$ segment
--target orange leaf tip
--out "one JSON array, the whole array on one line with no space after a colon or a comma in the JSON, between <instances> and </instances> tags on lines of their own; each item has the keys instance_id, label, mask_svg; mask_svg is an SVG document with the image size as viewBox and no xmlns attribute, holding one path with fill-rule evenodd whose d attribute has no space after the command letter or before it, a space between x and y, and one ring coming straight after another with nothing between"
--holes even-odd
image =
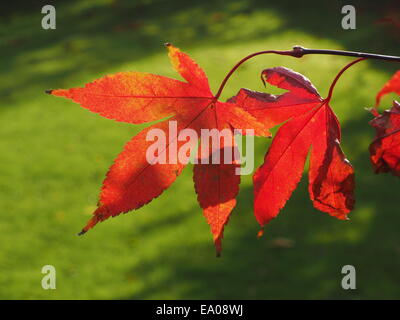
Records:
<instances>
[{"instance_id":1,"label":"orange leaf tip","mask_svg":"<svg viewBox=\"0 0 400 320\"><path fill-rule=\"evenodd\" d=\"M71 95L70 90L66 89L53 89L51 90L46 90L45 92L52 95L62 97L71 98Z\"/></svg>"},{"instance_id":2,"label":"orange leaf tip","mask_svg":"<svg viewBox=\"0 0 400 320\"><path fill-rule=\"evenodd\" d=\"M380 115L379 114L378 110L374 107L366 107L363 109L370 113L374 116L376 117Z\"/></svg>"}]
</instances>

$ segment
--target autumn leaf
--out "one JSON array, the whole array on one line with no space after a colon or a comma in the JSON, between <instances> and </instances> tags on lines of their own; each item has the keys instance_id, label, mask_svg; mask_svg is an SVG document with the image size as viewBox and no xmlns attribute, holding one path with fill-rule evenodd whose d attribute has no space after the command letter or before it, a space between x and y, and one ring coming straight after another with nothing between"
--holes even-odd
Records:
<instances>
[{"instance_id":1,"label":"autumn leaf","mask_svg":"<svg viewBox=\"0 0 400 320\"><path fill-rule=\"evenodd\" d=\"M400 71L397 71L393 76L384 86L379 92L376 97L376 106L378 106L382 97L390 93L396 93L400 96Z\"/></svg>"},{"instance_id":2,"label":"autumn leaf","mask_svg":"<svg viewBox=\"0 0 400 320\"><path fill-rule=\"evenodd\" d=\"M242 89L231 101L241 106L266 124L267 129L284 122L279 129L265 157L263 165L257 170L253 177L254 187L254 209L256 217L261 226L265 226L269 221L277 216L279 212L285 205L301 178L308 153L310 152L309 179L309 194L315 208L339 219L346 219L348 214L354 207L354 170L344 155L340 147L341 136L339 123L327 100L322 99L318 92L307 78L287 68L278 67L262 71L262 80L288 91L280 95L274 95Z\"/></svg>"},{"instance_id":3,"label":"autumn leaf","mask_svg":"<svg viewBox=\"0 0 400 320\"><path fill-rule=\"evenodd\" d=\"M391 172L393 175L400 176L400 138L399 134L400 128L400 104L395 100L391 109L387 110L380 114L376 108L372 108L371 112L375 117L370 123L376 130L376 137L370 145L369 149L370 153L370 159L374 169L375 173L380 173ZM394 75L384 86L378 93L376 97L376 107L380 104L382 97L390 93L396 93L400 95L400 71L397 71Z\"/></svg>"},{"instance_id":4,"label":"autumn leaf","mask_svg":"<svg viewBox=\"0 0 400 320\"><path fill-rule=\"evenodd\" d=\"M400 104L395 100L391 109L387 110L380 114L374 109L375 118L369 122L376 130L376 137L371 144L369 148L371 161L375 171L377 173L391 172L392 174L400 177Z\"/></svg>"},{"instance_id":5,"label":"autumn leaf","mask_svg":"<svg viewBox=\"0 0 400 320\"><path fill-rule=\"evenodd\" d=\"M198 201L200 205L203 209L203 213L211 229L214 238L217 254L221 252L221 242L224 226L228 221L232 210L236 204L236 197L239 191L240 176L234 172L239 168L239 164L235 162L228 164L223 163L213 164L211 160L212 155L211 153L207 156L209 164L203 164L200 162L194 166L194 180ZM221 140L221 149L215 151L220 153L221 159L224 155L225 149L234 151L235 145L234 138L230 141ZM232 151L232 157L235 157Z\"/></svg>"},{"instance_id":6,"label":"autumn leaf","mask_svg":"<svg viewBox=\"0 0 400 320\"><path fill-rule=\"evenodd\" d=\"M98 79L80 88L50 90L50 94L71 99L85 108L109 119L136 124L158 120L169 117L166 121L157 123L144 130L130 140L111 166L103 183L98 206L90 220L80 233L84 233L103 220L141 207L157 197L173 183L184 167L184 163L149 163L146 158L146 151L153 142L145 140L149 130L158 129L164 132L169 143L160 153L164 153L166 157L170 157L171 151L179 149L185 142L169 136L169 123L176 120L178 132L187 128L194 129L200 137L201 129L253 129L256 135L269 136L269 132L256 118L233 103L219 101L211 92L206 74L188 55L171 45L167 44L170 59L174 68L187 81L182 81L154 74L139 72L121 72ZM194 164L194 181L199 203L211 228L218 253L220 252L223 230L236 203L235 199L239 189L240 177L234 173L238 164ZM216 150L210 149L209 157ZM221 151L227 146L222 143ZM232 146L232 141L224 143Z\"/></svg>"}]
</instances>

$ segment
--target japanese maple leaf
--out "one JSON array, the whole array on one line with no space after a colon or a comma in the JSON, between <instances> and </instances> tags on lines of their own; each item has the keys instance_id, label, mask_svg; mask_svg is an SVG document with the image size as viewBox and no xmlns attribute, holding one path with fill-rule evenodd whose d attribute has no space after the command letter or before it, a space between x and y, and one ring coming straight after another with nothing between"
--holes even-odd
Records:
<instances>
[{"instance_id":1,"label":"japanese maple leaf","mask_svg":"<svg viewBox=\"0 0 400 320\"><path fill-rule=\"evenodd\" d=\"M370 152L370 158L373 166L376 173L391 172L393 175L400 176L400 104L395 100L391 109L385 111L380 115L375 109L373 113L376 117L369 122L376 130L376 137L371 144L369 148Z\"/></svg>"},{"instance_id":2,"label":"japanese maple leaf","mask_svg":"<svg viewBox=\"0 0 400 320\"><path fill-rule=\"evenodd\" d=\"M186 142L169 136L169 121L176 121L178 132L187 128L195 130L200 137L200 129L253 129L256 135L266 136L270 135L267 129L251 115L233 103L221 102L212 94L205 73L189 56L167 43L170 59L174 68L187 81L181 81L158 75L140 72L121 72L98 79L80 88L50 90L50 94L71 99L87 109L109 119L136 124L153 121L169 117L167 121L157 123L142 131L128 142L109 170L102 186L98 207L94 212L94 215L83 229L81 235L101 221L141 207L159 195L173 183L184 167L184 163L171 163L163 164L146 161L146 149L155 142L146 141L147 133L154 128L163 130L169 142L163 152L168 158ZM194 164L194 181L199 203L207 220L211 227L217 251L220 252L224 227L236 203L235 199L239 189L240 177L235 174L236 163L222 164ZM235 142L222 140L221 150ZM209 147L210 154L216 151Z\"/></svg>"},{"instance_id":3,"label":"japanese maple leaf","mask_svg":"<svg viewBox=\"0 0 400 320\"><path fill-rule=\"evenodd\" d=\"M243 89L230 101L242 106L246 110L259 119L269 128L285 122L279 129L265 157L263 165L256 172L253 177L254 187L254 209L257 220L262 227L278 215L279 211L284 207L301 178L307 156L310 150L309 181L309 193L314 207L339 219L346 219L349 212L353 209L354 203L353 191L354 187L354 170L340 148L340 142L341 136L339 123L327 100L322 99L318 92L307 78L287 68L279 67L263 70L262 75L262 80L288 91L280 95L272 95Z\"/></svg>"},{"instance_id":4,"label":"japanese maple leaf","mask_svg":"<svg viewBox=\"0 0 400 320\"><path fill-rule=\"evenodd\" d=\"M379 92L376 97L376 105L378 106L380 102L381 98L387 94L392 93L398 93L396 94L400 95L400 71L397 71L393 76L384 86Z\"/></svg>"}]
</instances>

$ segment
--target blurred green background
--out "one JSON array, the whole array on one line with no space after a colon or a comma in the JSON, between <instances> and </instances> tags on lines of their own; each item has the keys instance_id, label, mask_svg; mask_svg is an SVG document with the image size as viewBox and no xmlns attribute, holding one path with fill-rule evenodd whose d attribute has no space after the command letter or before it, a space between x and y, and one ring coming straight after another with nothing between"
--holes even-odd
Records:
<instances>
[{"instance_id":1,"label":"blurred green background","mask_svg":"<svg viewBox=\"0 0 400 320\"><path fill-rule=\"evenodd\" d=\"M188 166L174 184L157 199L139 210L106 221L81 238L76 236L95 208L98 192L107 169L127 141L144 127L114 122L87 111L72 102L43 94L46 89L80 86L106 74L129 70L144 71L180 78L170 66L163 43L168 41L189 53L205 69L214 91L232 66L246 54L265 49L288 49L297 44L315 48L345 49L399 55L399 29L389 22L399 16L398 1L351 1L357 10L357 30L342 30L341 25L343 1L245 1L97 0L93 1L29 1L4 3L0 15L0 262L0 299L341 299L400 298L400 225L399 202L400 180L388 174L376 175L372 172L367 147L375 135L368 123L372 116L363 108L372 106L377 92L399 66L393 63L367 61L357 65L344 74L336 89L332 104L343 126L342 148L356 169L356 208L350 215L351 221L339 221L314 209L309 199L305 177L278 218L270 223L262 239L255 238L259 228L253 215L251 177L243 177L237 206L225 231L222 258L216 258L210 232L196 200L192 179L192 166ZM260 71L265 68L283 65L307 75L324 96L335 74L351 59L342 57L308 56L301 59L273 56L260 56L243 65L227 84L223 97L228 98L243 87L261 91L266 90L259 79ZM41 6L48 3L55 5L57 12L57 30L41 29ZM342 265L355 265L357 272L357 290L341 289ZM57 269L57 290L43 290L41 268L49 263ZM270 141L262 138L256 140L256 166L260 164ZM385 99L382 108L389 107L394 95Z\"/></svg>"}]
</instances>

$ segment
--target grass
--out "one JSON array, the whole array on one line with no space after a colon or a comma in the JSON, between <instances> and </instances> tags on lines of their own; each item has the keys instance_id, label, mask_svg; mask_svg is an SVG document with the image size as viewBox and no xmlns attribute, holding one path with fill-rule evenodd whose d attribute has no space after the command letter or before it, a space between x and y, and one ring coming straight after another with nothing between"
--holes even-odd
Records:
<instances>
[{"instance_id":1,"label":"grass","mask_svg":"<svg viewBox=\"0 0 400 320\"><path fill-rule=\"evenodd\" d=\"M398 54L398 38L392 37L388 30L373 23L389 8L389 3L358 2L357 30L345 31L340 28L340 3L325 5L310 0L310 9L282 0L274 4L263 1L204 1L195 5L182 1L60 1L57 5L57 30L48 32L40 28L40 4L26 1L31 10L6 12L7 16L0 25L2 58L0 62L0 212L0 299L281 299L297 298L338 299L399 298L400 243L398 205L399 179L388 175L374 175L370 167L367 148L374 134L368 123L372 117L362 108L373 105L375 93L398 67L394 65L369 61L361 63L346 72L336 88L332 104L342 123L343 131L342 147L356 169L357 205L348 222L339 221L315 210L308 199L306 178L302 181L278 219L271 222L263 238L255 239L258 227L252 213L251 177L243 177L237 205L225 233L222 258L216 259L209 229L197 203L192 180L192 166L187 167L171 188L154 201L139 210L102 223L83 237L75 236L93 212L105 172L125 143L144 127L114 122L88 112L70 101L45 95L45 89L78 86L109 73L131 70L144 71L177 77L170 66L162 43L169 41L191 54L206 71L214 91L228 70L246 54L265 49L287 49L298 43L307 47L342 49ZM241 86L265 91L259 79L261 69L281 65L287 66L308 76L324 96L336 72L350 60L342 57L312 56L297 59L273 56L260 56L242 66L228 83L222 98L231 97ZM357 291L341 290L341 267L347 264L355 265L357 272ZM57 290L41 289L41 267L47 264L55 265L57 272ZM260 164L270 142L265 139L256 139L256 166ZM283 239L293 244L287 248L281 245ZM391 96L383 103L389 107Z\"/></svg>"}]
</instances>

